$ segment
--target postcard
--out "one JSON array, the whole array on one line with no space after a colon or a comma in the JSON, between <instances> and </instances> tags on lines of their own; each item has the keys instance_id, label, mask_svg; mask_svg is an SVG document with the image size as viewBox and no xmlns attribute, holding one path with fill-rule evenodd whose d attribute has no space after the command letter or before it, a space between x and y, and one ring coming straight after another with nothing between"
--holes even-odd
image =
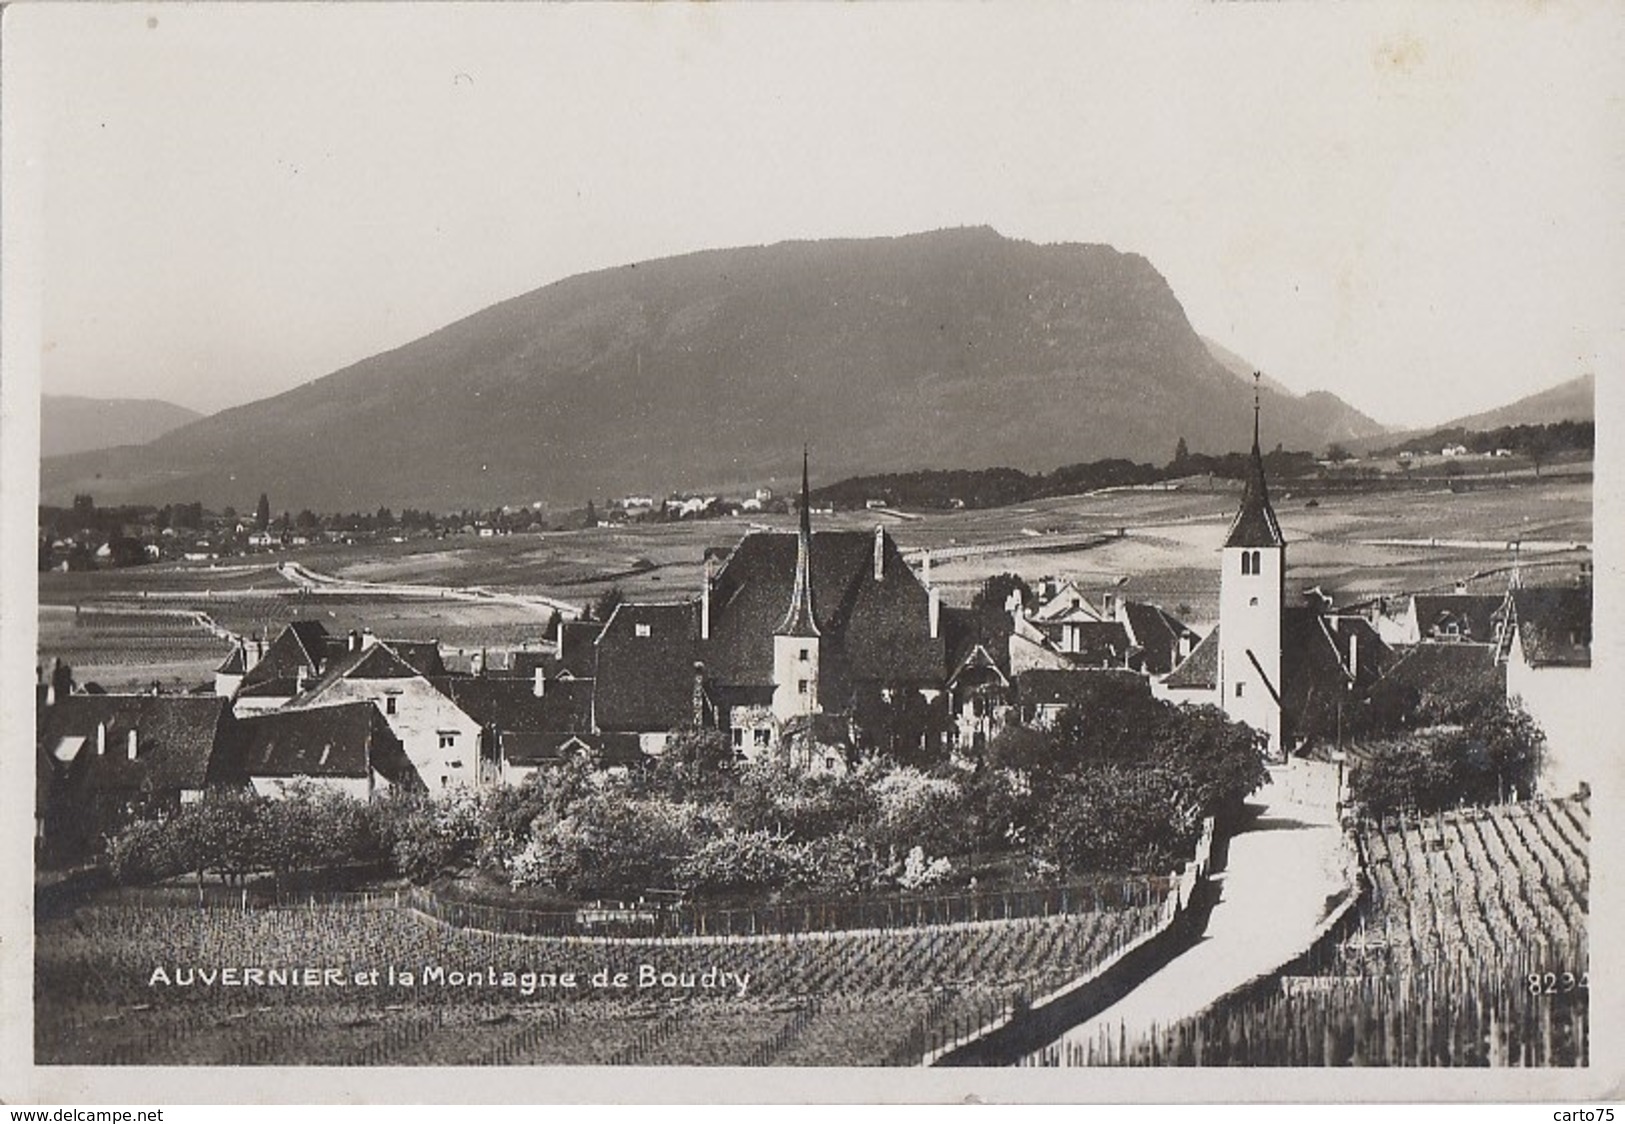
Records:
<instances>
[{"instance_id":1,"label":"postcard","mask_svg":"<svg viewBox=\"0 0 1625 1124\"><path fill-rule=\"evenodd\" d=\"M30 3L4 13L4 581L0 585L8 911L0 968L10 1103L741 1101L1605 1101L1619 1092L1616 863L1619 790L1616 395L1622 352L1625 19L1614 5L721 5Z\"/></svg>"}]
</instances>

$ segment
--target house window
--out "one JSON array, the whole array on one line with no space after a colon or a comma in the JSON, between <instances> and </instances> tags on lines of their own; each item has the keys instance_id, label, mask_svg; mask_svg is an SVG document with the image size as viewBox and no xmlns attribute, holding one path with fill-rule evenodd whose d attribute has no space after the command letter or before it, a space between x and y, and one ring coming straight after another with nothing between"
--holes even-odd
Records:
<instances>
[{"instance_id":1,"label":"house window","mask_svg":"<svg viewBox=\"0 0 1625 1124\"><path fill-rule=\"evenodd\" d=\"M1244 551L1241 556L1241 571L1243 575L1249 575L1253 572L1251 560L1251 552Z\"/></svg>"},{"instance_id":2,"label":"house window","mask_svg":"<svg viewBox=\"0 0 1625 1124\"><path fill-rule=\"evenodd\" d=\"M393 695L388 695L385 700L385 711L386 715L397 715L397 697Z\"/></svg>"},{"instance_id":3,"label":"house window","mask_svg":"<svg viewBox=\"0 0 1625 1124\"><path fill-rule=\"evenodd\" d=\"M1252 560L1252 571L1255 575L1262 573L1261 562L1261 552L1255 550L1251 552Z\"/></svg>"},{"instance_id":4,"label":"house window","mask_svg":"<svg viewBox=\"0 0 1625 1124\"><path fill-rule=\"evenodd\" d=\"M439 748L443 749L454 748L457 736L455 732L441 732L439 735Z\"/></svg>"},{"instance_id":5,"label":"house window","mask_svg":"<svg viewBox=\"0 0 1625 1124\"><path fill-rule=\"evenodd\" d=\"M828 770L833 770L836 766L836 758L832 755L826 755L824 760L825 768Z\"/></svg>"},{"instance_id":6,"label":"house window","mask_svg":"<svg viewBox=\"0 0 1625 1124\"><path fill-rule=\"evenodd\" d=\"M648 638L651 634L651 628L649 624L645 623L638 623L634 625L635 635L641 638Z\"/></svg>"},{"instance_id":7,"label":"house window","mask_svg":"<svg viewBox=\"0 0 1625 1124\"><path fill-rule=\"evenodd\" d=\"M808 662L810 657L810 652L808 648L802 648L799 650L798 659L802 662Z\"/></svg>"},{"instance_id":8,"label":"house window","mask_svg":"<svg viewBox=\"0 0 1625 1124\"><path fill-rule=\"evenodd\" d=\"M805 695L809 694L809 689L810 685L808 680L804 679L798 681L798 694Z\"/></svg>"},{"instance_id":9,"label":"house window","mask_svg":"<svg viewBox=\"0 0 1625 1124\"><path fill-rule=\"evenodd\" d=\"M441 779L442 788L449 787L449 776L443 774L440 779Z\"/></svg>"},{"instance_id":10,"label":"house window","mask_svg":"<svg viewBox=\"0 0 1625 1124\"><path fill-rule=\"evenodd\" d=\"M744 732L743 728L735 726L731 730L732 738L732 745L736 748L743 748L744 736Z\"/></svg>"},{"instance_id":11,"label":"house window","mask_svg":"<svg viewBox=\"0 0 1625 1124\"><path fill-rule=\"evenodd\" d=\"M753 731L754 743L757 748L764 748L768 747L770 740L770 731L765 728L758 728Z\"/></svg>"},{"instance_id":12,"label":"house window","mask_svg":"<svg viewBox=\"0 0 1625 1124\"><path fill-rule=\"evenodd\" d=\"M1235 696L1239 698L1244 696L1244 692L1245 682L1237 682L1235 685Z\"/></svg>"},{"instance_id":13,"label":"house window","mask_svg":"<svg viewBox=\"0 0 1625 1124\"><path fill-rule=\"evenodd\" d=\"M1255 607L1259 605L1259 598L1256 596L1254 596L1249 599L1249 605Z\"/></svg>"}]
</instances>

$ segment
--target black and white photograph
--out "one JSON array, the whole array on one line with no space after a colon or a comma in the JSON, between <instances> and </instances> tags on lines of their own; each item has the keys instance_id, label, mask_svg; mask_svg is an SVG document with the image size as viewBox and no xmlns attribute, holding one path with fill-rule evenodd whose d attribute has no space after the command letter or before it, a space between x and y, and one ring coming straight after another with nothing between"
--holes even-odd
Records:
<instances>
[{"instance_id":1,"label":"black and white photograph","mask_svg":"<svg viewBox=\"0 0 1625 1124\"><path fill-rule=\"evenodd\" d=\"M1625 10L1599 0L1529 4L22 3L3 13L3 379L4 939L0 941L7 1103L688 1100L1609 1100L1620 1088L1607 824L1619 821L1618 628L1613 394L1625 356Z\"/></svg>"}]
</instances>

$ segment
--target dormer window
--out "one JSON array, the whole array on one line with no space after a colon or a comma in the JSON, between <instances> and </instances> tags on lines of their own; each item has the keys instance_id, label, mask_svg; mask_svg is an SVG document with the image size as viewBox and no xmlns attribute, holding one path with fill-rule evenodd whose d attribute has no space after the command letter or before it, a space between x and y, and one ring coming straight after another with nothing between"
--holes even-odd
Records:
<instances>
[{"instance_id":1,"label":"dormer window","mask_svg":"<svg viewBox=\"0 0 1625 1124\"><path fill-rule=\"evenodd\" d=\"M635 636L641 638L647 638L651 636L651 626L647 623L637 623L634 627Z\"/></svg>"}]
</instances>

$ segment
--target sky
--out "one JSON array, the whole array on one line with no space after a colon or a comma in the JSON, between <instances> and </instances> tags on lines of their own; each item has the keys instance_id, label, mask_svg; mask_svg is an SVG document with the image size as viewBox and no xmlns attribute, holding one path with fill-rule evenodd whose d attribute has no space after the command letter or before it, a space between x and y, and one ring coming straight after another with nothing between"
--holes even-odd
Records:
<instances>
[{"instance_id":1,"label":"sky","mask_svg":"<svg viewBox=\"0 0 1625 1124\"><path fill-rule=\"evenodd\" d=\"M4 14L5 96L11 221L36 221L41 388L50 393L163 398L206 412L274 394L415 338L497 301L579 272L706 248L986 225L1035 242L1100 242L1145 255L1168 279L1195 327L1297 392L1326 388L1386 424L1425 425L1500 404L1584 373L1612 375L1625 357L1625 6L1553 2L1398 5L1151 4L562 4L20 5Z\"/></svg>"}]
</instances>

